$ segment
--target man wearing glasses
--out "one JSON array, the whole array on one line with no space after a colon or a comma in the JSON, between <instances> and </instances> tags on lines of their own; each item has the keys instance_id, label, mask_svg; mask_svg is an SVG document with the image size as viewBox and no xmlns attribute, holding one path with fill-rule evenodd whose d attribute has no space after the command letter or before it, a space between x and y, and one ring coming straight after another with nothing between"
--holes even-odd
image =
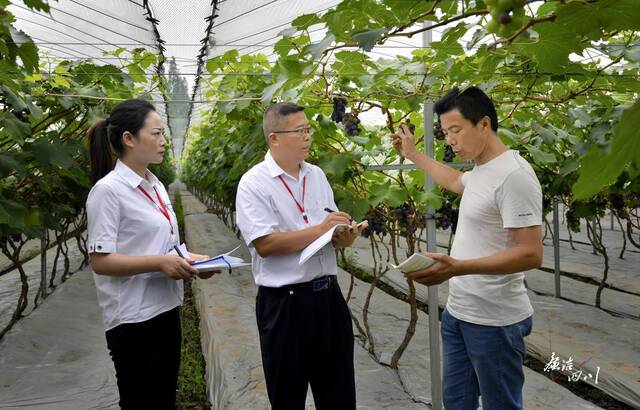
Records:
<instances>
[{"instance_id":1,"label":"man wearing glasses","mask_svg":"<svg viewBox=\"0 0 640 410\"><path fill-rule=\"evenodd\" d=\"M255 281L259 287L256 302L256 316L259 333L263 365L269 398L273 409L303 409L309 383L317 409L356 409L353 356L354 342L350 312L336 280L337 268L335 248L349 246L360 235L366 224L358 228L347 213L327 211L337 209L333 193L324 173L319 167L305 162L310 150L312 131L303 107L292 103L276 103L266 110L263 119L263 130L269 149L264 160L245 173L239 183L236 199L237 223L252 255L252 269ZM333 227L340 224L350 225L350 229L345 229L334 237L332 241L303 264L299 264L302 249Z\"/></svg>"}]
</instances>

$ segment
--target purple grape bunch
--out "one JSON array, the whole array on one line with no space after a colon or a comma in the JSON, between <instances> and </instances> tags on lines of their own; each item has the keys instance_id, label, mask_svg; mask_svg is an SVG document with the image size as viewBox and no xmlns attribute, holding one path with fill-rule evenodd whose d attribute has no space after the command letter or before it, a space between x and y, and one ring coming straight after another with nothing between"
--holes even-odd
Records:
<instances>
[{"instance_id":1,"label":"purple grape bunch","mask_svg":"<svg viewBox=\"0 0 640 410\"><path fill-rule=\"evenodd\" d=\"M345 127L345 131L346 135L351 136L356 136L360 134L360 129L358 125L360 121L357 116L352 113L348 113L344 115L343 121L342 121Z\"/></svg>"},{"instance_id":2,"label":"purple grape bunch","mask_svg":"<svg viewBox=\"0 0 640 410\"><path fill-rule=\"evenodd\" d=\"M410 220L410 216L412 212L409 203L405 203L400 206L395 208L390 208L399 226L399 235L403 237L407 237L415 232L415 227L411 224Z\"/></svg>"},{"instance_id":3,"label":"purple grape bunch","mask_svg":"<svg viewBox=\"0 0 640 410\"><path fill-rule=\"evenodd\" d=\"M343 98L337 97L333 97L333 111L331 117L332 121L336 123L341 123L346 113L347 100Z\"/></svg>"},{"instance_id":4,"label":"purple grape bunch","mask_svg":"<svg viewBox=\"0 0 640 410\"><path fill-rule=\"evenodd\" d=\"M434 125L434 136L436 140L443 140L445 139L445 135L443 130L439 121L436 121Z\"/></svg>"},{"instance_id":5,"label":"purple grape bunch","mask_svg":"<svg viewBox=\"0 0 640 410\"><path fill-rule=\"evenodd\" d=\"M445 145L445 149L444 153L443 158L444 161L449 163L452 162L456 155L450 145Z\"/></svg>"},{"instance_id":6,"label":"purple grape bunch","mask_svg":"<svg viewBox=\"0 0 640 410\"><path fill-rule=\"evenodd\" d=\"M378 212L370 212L366 217L368 223L368 227L363 230L362 235L363 237L368 238L372 233L383 236L386 236L387 230L385 223L384 215Z\"/></svg>"},{"instance_id":7,"label":"purple grape bunch","mask_svg":"<svg viewBox=\"0 0 640 410\"><path fill-rule=\"evenodd\" d=\"M447 200L436 213L436 228L445 230L451 228L454 233L456 232L458 220L459 211L457 208L453 208L453 204L451 200Z\"/></svg>"}]
</instances>

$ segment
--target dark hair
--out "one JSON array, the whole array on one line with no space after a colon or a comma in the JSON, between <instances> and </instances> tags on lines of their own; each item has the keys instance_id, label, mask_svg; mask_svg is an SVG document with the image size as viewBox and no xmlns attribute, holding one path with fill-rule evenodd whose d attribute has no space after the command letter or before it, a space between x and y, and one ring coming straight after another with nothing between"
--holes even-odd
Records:
<instances>
[{"instance_id":1,"label":"dark hair","mask_svg":"<svg viewBox=\"0 0 640 410\"><path fill-rule=\"evenodd\" d=\"M92 184L94 184L110 172L114 166L114 160L113 151L119 157L122 155L124 150L122 140L122 135L127 131L136 136L145 123L147 116L151 111L155 111L155 107L149 102L139 99L131 99L119 103L112 111L110 115L107 119L97 121L88 129L86 134L89 140L89 148L91 160L91 174Z\"/></svg>"},{"instance_id":2,"label":"dark hair","mask_svg":"<svg viewBox=\"0 0 640 410\"><path fill-rule=\"evenodd\" d=\"M305 107L289 102L279 102L266 109L263 118L263 132L268 144L268 137L269 133L274 131L277 127L281 119L291 114L303 111Z\"/></svg>"},{"instance_id":3,"label":"dark hair","mask_svg":"<svg viewBox=\"0 0 640 410\"><path fill-rule=\"evenodd\" d=\"M454 87L436 102L434 106L434 112L439 116L448 112L454 109L458 109L464 118L468 120L475 126L480 120L486 116L490 118L492 130L496 133L498 129L498 122L497 115L494 104L488 96L478 87L473 86L465 89L461 93L458 87Z\"/></svg>"}]
</instances>

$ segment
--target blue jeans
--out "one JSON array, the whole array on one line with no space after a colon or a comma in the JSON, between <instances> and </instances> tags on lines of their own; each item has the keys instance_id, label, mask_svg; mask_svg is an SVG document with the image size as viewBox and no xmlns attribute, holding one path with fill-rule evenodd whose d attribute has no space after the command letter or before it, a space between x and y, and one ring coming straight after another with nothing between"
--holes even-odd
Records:
<instances>
[{"instance_id":1,"label":"blue jeans","mask_svg":"<svg viewBox=\"0 0 640 410\"><path fill-rule=\"evenodd\" d=\"M508 326L485 326L462 321L454 317L445 309L443 313L441 330L443 343L443 401L446 410L465 410L478 408L478 395L482 398L483 410L523 409L522 389L524 382L523 362L526 352L524 337L530 334L532 326L532 317Z\"/></svg>"}]
</instances>

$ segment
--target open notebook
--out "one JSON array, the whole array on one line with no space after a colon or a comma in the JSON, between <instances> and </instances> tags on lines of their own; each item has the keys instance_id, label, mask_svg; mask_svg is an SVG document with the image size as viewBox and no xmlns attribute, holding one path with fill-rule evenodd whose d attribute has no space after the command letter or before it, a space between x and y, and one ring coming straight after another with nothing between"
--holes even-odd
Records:
<instances>
[{"instance_id":1,"label":"open notebook","mask_svg":"<svg viewBox=\"0 0 640 410\"><path fill-rule=\"evenodd\" d=\"M303 265L306 261L314 255L321 249L330 242L336 230L340 233L340 230L346 229L349 225L341 224L337 225L322 235L302 250L301 257L300 255L299 266ZM367 222L366 220L361 222L356 226L360 227Z\"/></svg>"},{"instance_id":2,"label":"open notebook","mask_svg":"<svg viewBox=\"0 0 640 410\"><path fill-rule=\"evenodd\" d=\"M398 265L389 264L394 268L399 270L404 273L417 271L425 269L432 265L435 261L431 258L419 253L415 253L407 259Z\"/></svg>"},{"instance_id":3,"label":"open notebook","mask_svg":"<svg viewBox=\"0 0 640 410\"><path fill-rule=\"evenodd\" d=\"M239 249L239 246L228 252L205 260L192 263L192 266L200 272L206 272L214 270L218 270L227 268L230 269L238 267L251 265L251 262L246 262L241 258L229 255L238 249ZM178 247L183 255L187 255L187 249L184 243ZM171 253L176 254L173 250Z\"/></svg>"}]
</instances>

